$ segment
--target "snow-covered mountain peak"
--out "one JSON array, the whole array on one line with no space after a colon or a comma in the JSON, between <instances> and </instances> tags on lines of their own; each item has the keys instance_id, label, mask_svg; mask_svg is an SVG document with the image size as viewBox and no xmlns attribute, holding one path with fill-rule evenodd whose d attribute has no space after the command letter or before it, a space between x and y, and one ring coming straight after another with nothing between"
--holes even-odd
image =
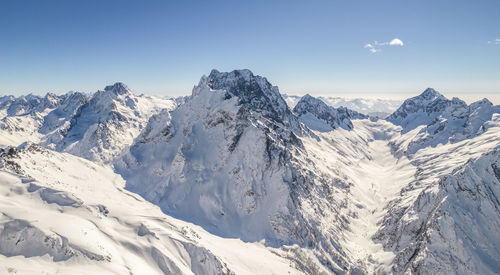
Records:
<instances>
[{"instance_id":1,"label":"snow-covered mountain peak","mask_svg":"<svg viewBox=\"0 0 500 275\"><path fill-rule=\"evenodd\" d=\"M437 96L432 100L419 102L420 105L416 105L414 100L409 99L392 115L387 119L395 124L402 126L402 133L414 132L410 138L405 137L405 141L398 141L407 144L406 146L400 146L400 152L405 152L405 154L413 154L423 148L430 146L435 147L440 144L455 143L463 140L472 138L482 134L490 127L489 122L495 113L500 113L500 106L494 106L489 100L485 99L475 102L469 105L461 99L455 97L450 100Z\"/></svg>"},{"instance_id":2,"label":"snow-covered mountain peak","mask_svg":"<svg viewBox=\"0 0 500 275\"><path fill-rule=\"evenodd\" d=\"M300 99L294 107L295 108L298 104L302 102L302 104L308 103L309 104L318 104L323 105L317 101L321 101L319 99L314 97L309 94L307 94L300 98Z\"/></svg>"},{"instance_id":3,"label":"snow-covered mountain peak","mask_svg":"<svg viewBox=\"0 0 500 275\"><path fill-rule=\"evenodd\" d=\"M305 134L301 136L295 135L293 121L297 128L309 132L286 105L280 106L279 102L285 103L278 92L264 78L255 76L248 71L224 73L213 71L210 76L202 77L199 85L194 88L192 98L170 113L164 112L151 118L148 124L127 153L115 162L115 168L127 181L127 188L159 206L167 213L197 224L221 236L240 238L246 241L259 241L264 239L268 245L276 246L297 243L309 247L308 240L327 232L316 223L306 221L311 215L301 207L301 201L311 198L306 204L317 204L308 194L317 192L308 189L317 177L302 169L302 161L307 164L303 138L317 140ZM334 244L335 240L331 239L323 246L324 250L338 252ZM284 116L282 124L271 113L282 110ZM326 176L317 182L332 180Z\"/></svg>"},{"instance_id":4,"label":"snow-covered mountain peak","mask_svg":"<svg viewBox=\"0 0 500 275\"><path fill-rule=\"evenodd\" d=\"M43 145L56 150L67 152L92 160L100 162L108 162L135 139L139 134L148 121L149 117L159 112L164 108L171 110L176 105L172 101L153 97L137 96L130 91L125 84L119 82L112 85L106 86L104 90L98 91L89 99L84 94L74 93L67 95L59 107L47 115L43 125L39 132L46 135L43 139Z\"/></svg>"},{"instance_id":5,"label":"snow-covered mountain peak","mask_svg":"<svg viewBox=\"0 0 500 275\"><path fill-rule=\"evenodd\" d=\"M425 108L430 105L437 102L447 102L451 101L449 100L444 96L443 95L432 88L427 88L424 92L417 96L408 99L404 101L401 107L406 106L404 107L409 107L413 106L417 108L413 109L409 108L410 111L417 111L420 109Z\"/></svg>"},{"instance_id":6,"label":"snow-covered mountain peak","mask_svg":"<svg viewBox=\"0 0 500 275\"><path fill-rule=\"evenodd\" d=\"M53 93L48 93L44 96L40 96L32 94L24 95L18 97L12 96L5 96L0 98L0 118L18 116L26 116L28 115L36 119L45 114L51 110L58 107L62 102L66 96L66 95L59 96Z\"/></svg>"},{"instance_id":7,"label":"snow-covered mountain peak","mask_svg":"<svg viewBox=\"0 0 500 275\"><path fill-rule=\"evenodd\" d=\"M209 75L210 79L227 76L233 77L241 77L248 81L255 77L253 73L253 72L248 69L237 69L230 72L221 72L216 69L212 69Z\"/></svg>"},{"instance_id":8,"label":"snow-covered mountain peak","mask_svg":"<svg viewBox=\"0 0 500 275\"><path fill-rule=\"evenodd\" d=\"M427 88L423 93L418 96L407 99L403 103L396 111L386 119L393 123L402 126L404 131L406 132L414 129L420 125L426 125L446 110L445 109L451 105L455 105L466 106L466 103L456 97L451 101L438 92L431 88Z\"/></svg>"},{"instance_id":9,"label":"snow-covered mountain peak","mask_svg":"<svg viewBox=\"0 0 500 275\"><path fill-rule=\"evenodd\" d=\"M46 94L44 98L44 101L46 105L46 107L50 108L54 108L58 106L61 102L61 98L55 94L50 92Z\"/></svg>"},{"instance_id":10,"label":"snow-covered mountain peak","mask_svg":"<svg viewBox=\"0 0 500 275\"><path fill-rule=\"evenodd\" d=\"M427 88L423 93L416 97L419 98L432 101L436 99L445 99L445 97L440 93L434 89L432 88Z\"/></svg>"},{"instance_id":11,"label":"snow-covered mountain peak","mask_svg":"<svg viewBox=\"0 0 500 275\"><path fill-rule=\"evenodd\" d=\"M245 106L249 109L261 112L265 116L279 122L284 122L290 119L291 112L279 92L278 87L271 85L266 78L254 74L249 70L246 69L242 70L236 70L229 72L220 72L216 70L212 70L210 74L205 81L208 86L214 90L223 90L228 93L227 97L235 96L239 98L239 104ZM205 80L202 78L202 82Z\"/></svg>"},{"instance_id":12,"label":"snow-covered mountain peak","mask_svg":"<svg viewBox=\"0 0 500 275\"><path fill-rule=\"evenodd\" d=\"M329 131L340 127L347 130L351 130L353 126L351 119L358 118L366 118L367 116L355 112L344 107L336 108L329 106L323 101L308 94L305 94L295 106L293 111L298 116L301 121L311 129L319 131Z\"/></svg>"},{"instance_id":13,"label":"snow-covered mountain peak","mask_svg":"<svg viewBox=\"0 0 500 275\"><path fill-rule=\"evenodd\" d=\"M112 85L106 86L104 90L107 92L111 92L116 95L119 95L132 94L132 92L130 90L124 83L120 82L116 82L116 83Z\"/></svg>"},{"instance_id":14,"label":"snow-covered mountain peak","mask_svg":"<svg viewBox=\"0 0 500 275\"><path fill-rule=\"evenodd\" d=\"M492 107L493 105L493 103L486 98L484 98L480 100L474 102L469 105L471 109L474 109L484 107Z\"/></svg>"}]
</instances>

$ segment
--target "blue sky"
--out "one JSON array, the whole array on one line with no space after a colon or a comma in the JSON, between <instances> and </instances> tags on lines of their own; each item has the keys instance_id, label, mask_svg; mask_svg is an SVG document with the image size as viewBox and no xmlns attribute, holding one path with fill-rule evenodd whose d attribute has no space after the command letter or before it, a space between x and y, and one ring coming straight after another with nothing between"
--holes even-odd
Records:
<instances>
[{"instance_id":1,"label":"blue sky","mask_svg":"<svg viewBox=\"0 0 500 275\"><path fill-rule=\"evenodd\" d=\"M122 81L137 93L180 95L189 93L202 75L209 73L213 67L223 71L247 67L257 74L265 76L283 92L294 94L381 93L417 93L430 86L447 93L500 93L500 42L495 41L500 38L500 1L463 0L417 1L216 1L78 1L74 0L46 1L0 0L0 94L60 92L71 90L92 92L116 81ZM387 45L395 38L400 39L403 45Z\"/></svg>"}]
</instances>

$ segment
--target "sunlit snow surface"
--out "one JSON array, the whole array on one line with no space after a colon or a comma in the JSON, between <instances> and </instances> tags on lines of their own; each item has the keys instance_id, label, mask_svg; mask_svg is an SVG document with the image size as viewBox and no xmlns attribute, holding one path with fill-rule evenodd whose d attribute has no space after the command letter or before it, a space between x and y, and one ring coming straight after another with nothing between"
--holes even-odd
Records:
<instances>
[{"instance_id":1,"label":"sunlit snow surface","mask_svg":"<svg viewBox=\"0 0 500 275\"><path fill-rule=\"evenodd\" d=\"M346 109L329 109L312 98L303 100L295 115L286 105L276 87L247 70L228 73L213 72L202 79L190 98L175 101L133 95L123 84L116 84L93 96L78 95L16 98L5 97L0 100L0 144L5 148L0 158L0 273L98 274L256 274L335 273L368 274L378 273L493 274L499 270L500 246L500 119L499 108L484 100L468 105L457 99L448 100L432 89L406 101L388 119L366 118Z\"/></svg>"},{"instance_id":2,"label":"sunlit snow surface","mask_svg":"<svg viewBox=\"0 0 500 275\"><path fill-rule=\"evenodd\" d=\"M29 145L12 159L22 167L21 175L12 173L7 169L0 170L0 225L0 270L2 274L11 269L19 274L38 273L84 274L95 273L132 274L179 273L213 274L233 272L244 274L288 272L297 273L290 261L279 257L259 243L247 243L234 239L225 239L209 234L199 227L164 215L159 208L145 201L139 196L124 189L125 181L108 167L102 167L72 155L45 150L33 145Z\"/></svg>"}]
</instances>

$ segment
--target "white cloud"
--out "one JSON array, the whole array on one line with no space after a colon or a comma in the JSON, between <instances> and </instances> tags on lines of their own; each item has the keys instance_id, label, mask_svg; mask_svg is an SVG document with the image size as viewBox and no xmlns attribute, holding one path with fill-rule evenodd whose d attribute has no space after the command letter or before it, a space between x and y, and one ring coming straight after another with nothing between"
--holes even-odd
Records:
<instances>
[{"instance_id":1,"label":"white cloud","mask_svg":"<svg viewBox=\"0 0 500 275\"><path fill-rule=\"evenodd\" d=\"M372 44L369 43L365 45L364 48L367 48L370 52L375 53L378 51L379 51L379 50L375 48Z\"/></svg>"},{"instance_id":2,"label":"white cloud","mask_svg":"<svg viewBox=\"0 0 500 275\"><path fill-rule=\"evenodd\" d=\"M488 44L500 44L500 38L496 38L496 39L492 41L488 41Z\"/></svg>"},{"instance_id":3,"label":"white cloud","mask_svg":"<svg viewBox=\"0 0 500 275\"><path fill-rule=\"evenodd\" d=\"M393 46L394 45L403 46L404 44L400 39L396 38L395 38L389 42L389 45Z\"/></svg>"},{"instance_id":4,"label":"white cloud","mask_svg":"<svg viewBox=\"0 0 500 275\"><path fill-rule=\"evenodd\" d=\"M395 38L388 42L383 42L373 41L375 42L365 44L364 48L367 48L370 52L375 53L381 51L381 47L386 46L404 46L404 45L403 41L397 38Z\"/></svg>"}]
</instances>

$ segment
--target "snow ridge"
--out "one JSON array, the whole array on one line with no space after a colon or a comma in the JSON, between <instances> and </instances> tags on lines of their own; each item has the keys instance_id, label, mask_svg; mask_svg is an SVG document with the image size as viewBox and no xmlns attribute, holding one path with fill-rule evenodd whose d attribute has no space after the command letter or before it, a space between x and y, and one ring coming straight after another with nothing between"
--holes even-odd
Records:
<instances>
[{"instance_id":1,"label":"snow ridge","mask_svg":"<svg viewBox=\"0 0 500 275\"><path fill-rule=\"evenodd\" d=\"M90 97L77 91L58 96L50 93L43 97L31 95L18 97L3 97L0 107L0 111L5 115L0 122L0 129L5 130L6 136L0 139L0 143L7 145L19 145L21 141L27 140L38 143L53 150L66 152L102 163L109 163L124 149L131 144L145 126L150 116L159 112L163 109L173 109L177 104L172 100L163 99L147 96L135 96L124 83L116 83L107 87L102 91L98 91Z\"/></svg>"}]
</instances>

